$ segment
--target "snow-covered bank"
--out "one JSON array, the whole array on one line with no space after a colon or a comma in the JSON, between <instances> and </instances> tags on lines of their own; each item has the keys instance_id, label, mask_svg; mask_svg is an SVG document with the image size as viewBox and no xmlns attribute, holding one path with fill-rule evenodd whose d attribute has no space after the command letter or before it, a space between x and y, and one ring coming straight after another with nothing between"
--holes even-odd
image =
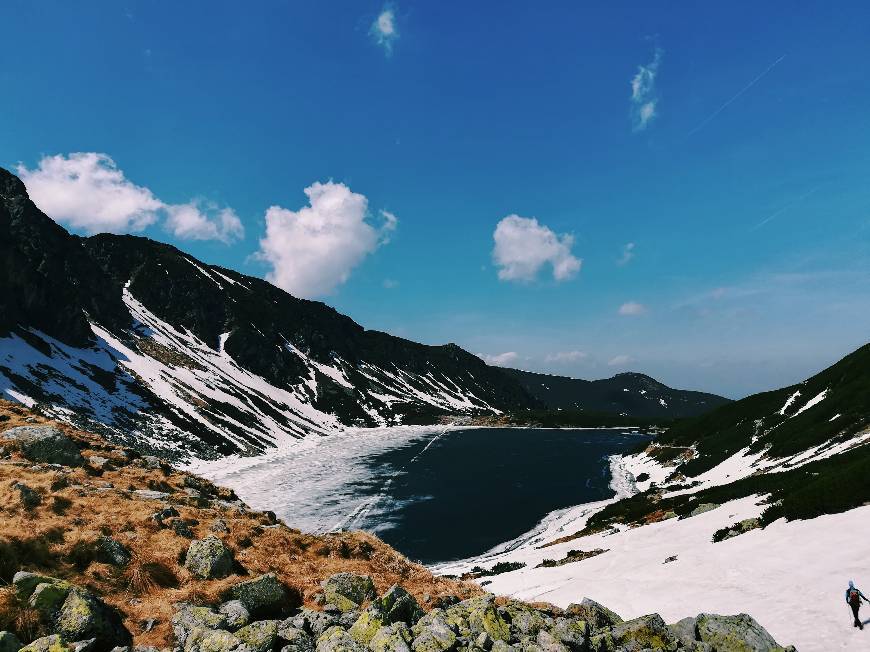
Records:
<instances>
[{"instance_id":1,"label":"snow-covered bank","mask_svg":"<svg viewBox=\"0 0 870 652\"><path fill-rule=\"evenodd\" d=\"M591 535L542 548L546 543L582 530L589 518L609 504L635 491L635 473L646 472L660 482L670 471L643 454L610 460L616 498L553 512L526 535L501 545L481 557L437 566L434 570L442 574L461 574L476 566L490 567L499 562L523 562L526 568L486 578L488 591L522 599L547 601L563 607L586 596L612 606L626 619L657 612L670 622L702 612L751 614L778 640L794 644L801 652L870 647L870 635L853 629L842 595L848 580L854 578L859 585L870 585L870 573L863 544L870 535L870 506L805 521L779 522L718 543L712 543L713 532L742 520L760 515L764 508L761 495L742 498L687 519L672 519L636 528ZM598 548L608 552L585 560L549 568L536 568L544 559L563 560L570 549L588 551ZM647 489L650 480L645 481L636 488Z\"/></svg>"}]
</instances>

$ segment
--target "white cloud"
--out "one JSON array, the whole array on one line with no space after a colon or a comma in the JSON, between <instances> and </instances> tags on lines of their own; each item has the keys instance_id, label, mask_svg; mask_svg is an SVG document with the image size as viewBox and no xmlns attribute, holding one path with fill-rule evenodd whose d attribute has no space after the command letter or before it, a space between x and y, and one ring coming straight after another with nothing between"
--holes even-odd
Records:
<instances>
[{"instance_id":1,"label":"white cloud","mask_svg":"<svg viewBox=\"0 0 870 652\"><path fill-rule=\"evenodd\" d=\"M588 359L588 354L585 352L577 350L573 350L569 351L562 351L546 355L545 361L549 363L573 363Z\"/></svg>"},{"instance_id":2,"label":"white cloud","mask_svg":"<svg viewBox=\"0 0 870 652\"><path fill-rule=\"evenodd\" d=\"M519 354L516 352L511 351L498 354L492 355L482 354L478 355L488 364L492 366L506 366L513 363L519 359Z\"/></svg>"},{"instance_id":3,"label":"white cloud","mask_svg":"<svg viewBox=\"0 0 870 652\"><path fill-rule=\"evenodd\" d=\"M658 115L657 110L659 99L655 84L662 57L662 52L661 48L656 48L653 59L649 64L639 66L638 71L631 81L631 119L633 131L643 131L653 119Z\"/></svg>"},{"instance_id":4,"label":"white cloud","mask_svg":"<svg viewBox=\"0 0 870 652\"><path fill-rule=\"evenodd\" d=\"M43 157L36 168L31 170L22 164L17 166L17 171L34 203L54 220L90 234L102 232L120 233L139 232L165 216L164 227L180 239L217 240L227 243L243 236L244 230L240 220L231 208L222 208L196 200L183 204L168 204L156 197L150 189L135 184L129 180L111 157L104 153L78 152L69 154Z\"/></svg>"},{"instance_id":5,"label":"white cloud","mask_svg":"<svg viewBox=\"0 0 870 652\"><path fill-rule=\"evenodd\" d=\"M606 364L611 367L623 367L634 362L634 358L628 355L622 354L614 357Z\"/></svg>"},{"instance_id":6,"label":"white cloud","mask_svg":"<svg viewBox=\"0 0 870 652\"><path fill-rule=\"evenodd\" d=\"M647 309L644 305L633 301L629 301L621 305L618 311L618 315L629 316L638 316L646 313Z\"/></svg>"},{"instance_id":7,"label":"white cloud","mask_svg":"<svg viewBox=\"0 0 870 652\"><path fill-rule=\"evenodd\" d=\"M178 238L197 240L216 240L226 243L244 237L244 227L234 210L228 207L221 209L212 204L204 204L196 200L185 204L170 205L166 207L167 217L164 223L165 228Z\"/></svg>"},{"instance_id":8,"label":"white cloud","mask_svg":"<svg viewBox=\"0 0 870 652\"><path fill-rule=\"evenodd\" d=\"M157 221L164 204L147 188L135 185L127 179L111 158L105 154L89 152L44 157L33 171L22 164L18 164L17 171L34 203L54 220L91 234L101 232L123 233L140 231Z\"/></svg>"},{"instance_id":9,"label":"white cloud","mask_svg":"<svg viewBox=\"0 0 870 652\"><path fill-rule=\"evenodd\" d=\"M386 289L396 289L399 285L399 281L389 278L383 279L382 286Z\"/></svg>"},{"instance_id":10,"label":"white cloud","mask_svg":"<svg viewBox=\"0 0 870 652\"><path fill-rule=\"evenodd\" d=\"M617 260L617 264L621 266L627 265L635 256L635 248L636 246L634 242L628 242L623 247L621 257Z\"/></svg>"},{"instance_id":11,"label":"white cloud","mask_svg":"<svg viewBox=\"0 0 870 652\"><path fill-rule=\"evenodd\" d=\"M273 267L266 277L270 282L296 296L308 298L326 295L348 280L353 269L387 240L397 223L395 215L382 210L383 224L379 229L368 222L368 199L361 194L353 193L346 184L330 182L324 183L316 182L304 190L310 204L295 212L275 205L266 210L266 234L260 241L260 248L256 256Z\"/></svg>"},{"instance_id":12,"label":"white cloud","mask_svg":"<svg viewBox=\"0 0 870 652\"><path fill-rule=\"evenodd\" d=\"M370 28L370 34L377 44L381 46L388 56L392 54L393 44L399 36L396 20L395 11L391 6L387 5L382 10L375 19Z\"/></svg>"},{"instance_id":13,"label":"white cloud","mask_svg":"<svg viewBox=\"0 0 870 652\"><path fill-rule=\"evenodd\" d=\"M507 281L529 281L534 280L541 268L548 263L552 265L553 278L558 281L570 279L580 270L582 262L572 254L573 236L569 234L558 235L546 226L542 225L534 218L525 218L514 214L502 219L497 225L493 235L495 246L492 254L494 262L498 268L498 278Z\"/></svg>"}]
</instances>

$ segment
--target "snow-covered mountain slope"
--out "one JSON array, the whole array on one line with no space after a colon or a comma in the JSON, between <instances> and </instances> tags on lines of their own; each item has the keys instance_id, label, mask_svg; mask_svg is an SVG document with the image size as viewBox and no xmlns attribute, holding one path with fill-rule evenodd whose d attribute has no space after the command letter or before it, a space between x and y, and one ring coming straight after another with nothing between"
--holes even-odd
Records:
<instances>
[{"instance_id":1,"label":"snow-covered mountain slope","mask_svg":"<svg viewBox=\"0 0 870 652\"><path fill-rule=\"evenodd\" d=\"M870 344L799 385L761 394L722 407L707 415L679 423L641 453L611 459L614 499L555 512L544 519L533 531L478 558L441 566L439 573L461 574L476 566L490 568L501 561L526 564L521 569L487 578L490 591L566 605L582 595L623 605L623 616L642 616L654 603L665 618L674 620L704 611L727 611L739 603L775 636L786 636L801 650L831 650L864 645L852 629L842 594L849 579L866 584L866 554L862 544L870 535L870 366ZM571 551L604 551L581 561L570 561Z\"/></svg>"},{"instance_id":2,"label":"snow-covered mountain slope","mask_svg":"<svg viewBox=\"0 0 870 652\"><path fill-rule=\"evenodd\" d=\"M175 248L138 237L103 234L86 239L70 235L32 205L20 180L0 169L0 394L89 429L176 457L216 457L227 454L260 452L293 437L330 433L350 425L371 426L434 421L443 414L489 414L540 406L516 381L455 345L427 346L365 329L322 303L297 299L260 279L202 263Z\"/></svg>"},{"instance_id":3,"label":"snow-covered mountain slope","mask_svg":"<svg viewBox=\"0 0 870 652\"><path fill-rule=\"evenodd\" d=\"M699 415L731 401L723 397L703 392L673 389L644 374L627 372L606 379L588 380L510 369L504 371L512 376L533 396L550 409L616 414L633 417L668 418L679 418Z\"/></svg>"}]
</instances>

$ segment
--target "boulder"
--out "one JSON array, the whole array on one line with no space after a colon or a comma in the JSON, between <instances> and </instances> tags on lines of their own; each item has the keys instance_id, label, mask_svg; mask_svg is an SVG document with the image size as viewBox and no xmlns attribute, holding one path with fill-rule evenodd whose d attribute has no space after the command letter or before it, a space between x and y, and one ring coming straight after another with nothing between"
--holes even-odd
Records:
<instances>
[{"instance_id":1,"label":"boulder","mask_svg":"<svg viewBox=\"0 0 870 652\"><path fill-rule=\"evenodd\" d=\"M413 652L446 652L453 649L457 643L457 635L455 629L448 621L445 614L437 609L431 611L418 622L413 629L413 633L416 635L412 643Z\"/></svg>"},{"instance_id":2,"label":"boulder","mask_svg":"<svg viewBox=\"0 0 870 652\"><path fill-rule=\"evenodd\" d=\"M372 603L383 615L385 624L390 624L401 622L411 625L415 624L423 615L424 613L414 597L399 585L393 585L385 594Z\"/></svg>"},{"instance_id":3,"label":"boulder","mask_svg":"<svg viewBox=\"0 0 870 652\"><path fill-rule=\"evenodd\" d=\"M251 621L250 613L242 602L238 600L231 600L220 605L218 610L226 619L227 627L234 631L248 625Z\"/></svg>"},{"instance_id":4,"label":"boulder","mask_svg":"<svg viewBox=\"0 0 870 652\"><path fill-rule=\"evenodd\" d=\"M278 630L278 638L286 644L281 648L281 652L314 652L315 648L315 641L310 635L300 628L285 626L285 623L281 623Z\"/></svg>"},{"instance_id":5,"label":"boulder","mask_svg":"<svg viewBox=\"0 0 870 652\"><path fill-rule=\"evenodd\" d=\"M123 567L130 563L132 556L130 550L124 545L111 537L105 536L100 536L97 541L97 551L96 560L102 563L109 564L114 566Z\"/></svg>"},{"instance_id":6,"label":"boulder","mask_svg":"<svg viewBox=\"0 0 870 652\"><path fill-rule=\"evenodd\" d=\"M349 611L357 608L367 600L376 597L375 588L371 577L349 573L340 573L332 576L325 581L323 585L326 603L334 605L342 611Z\"/></svg>"},{"instance_id":7,"label":"boulder","mask_svg":"<svg viewBox=\"0 0 870 652\"><path fill-rule=\"evenodd\" d=\"M101 473L112 468L111 462L108 458L100 456L93 455L88 458L88 463L92 469L100 473Z\"/></svg>"},{"instance_id":8,"label":"boulder","mask_svg":"<svg viewBox=\"0 0 870 652\"><path fill-rule=\"evenodd\" d=\"M21 652L71 652L71 648L60 635L54 634L55 635L46 636L35 640L28 645L21 648Z\"/></svg>"},{"instance_id":9,"label":"boulder","mask_svg":"<svg viewBox=\"0 0 870 652\"><path fill-rule=\"evenodd\" d=\"M19 492L19 499L22 506L28 510L33 509L42 503L42 498L40 493L23 483L19 482L14 482L11 487Z\"/></svg>"},{"instance_id":10,"label":"boulder","mask_svg":"<svg viewBox=\"0 0 870 652\"><path fill-rule=\"evenodd\" d=\"M242 644L241 640L233 634L224 630L196 627L189 634L184 645L184 652L230 652L239 648Z\"/></svg>"},{"instance_id":11,"label":"boulder","mask_svg":"<svg viewBox=\"0 0 870 652\"><path fill-rule=\"evenodd\" d=\"M274 573L268 573L259 577L239 583L230 588L230 592L233 599L241 601L252 615L270 615L277 614L283 611L287 605L287 594L283 586L278 580Z\"/></svg>"},{"instance_id":12,"label":"boulder","mask_svg":"<svg viewBox=\"0 0 870 652\"><path fill-rule=\"evenodd\" d=\"M538 632L551 626L550 619L546 617L539 611L527 604L516 601L512 601L498 609L504 618L510 622L512 640L517 640L536 637Z\"/></svg>"},{"instance_id":13,"label":"boulder","mask_svg":"<svg viewBox=\"0 0 870 652\"><path fill-rule=\"evenodd\" d=\"M556 619L553 627L550 632L554 638L564 645L573 652L583 652L588 646L589 629L588 625L585 621L578 618L567 618L561 617Z\"/></svg>"},{"instance_id":14,"label":"boulder","mask_svg":"<svg viewBox=\"0 0 870 652\"><path fill-rule=\"evenodd\" d=\"M345 630L338 626L332 626L325 631L318 637L316 647L316 652L365 652L366 648L357 643Z\"/></svg>"},{"instance_id":15,"label":"boulder","mask_svg":"<svg viewBox=\"0 0 870 652\"><path fill-rule=\"evenodd\" d=\"M411 652L410 644L412 643L413 636L407 625L403 622L399 622L381 628L374 636L369 643L369 649L373 652Z\"/></svg>"},{"instance_id":16,"label":"boulder","mask_svg":"<svg viewBox=\"0 0 870 652\"><path fill-rule=\"evenodd\" d=\"M349 635L362 645L368 646L370 642L378 631L383 627L388 624L382 611L374 605L371 605L360 615L348 631Z\"/></svg>"},{"instance_id":17,"label":"boulder","mask_svg":"<svg viewBox=\"0 0 870 652\"><path fill-rule=\"evenodd\" d=\"M17 571L13 577L13 584L17 597L23 600L28 599L39 584L48 583L60 582L61 580L52 577L25 571Z\"/></svg>"},{"instance_id":18,"label":"boulder","mask_svg":"<svg viewBox=\"0 0 870 652\"><path fill-rule=\"evenodd\" d=\"M455 624L459 627L460 634L476 636L485 631L494 640L502 640L509 643L511 636L510 625L496 607L492 596L485 596L466 600L445 610L449 624L455 618Z\"/></svg>"},{"instance_id":19,"label":"boulder","mask_svg":"<svg viewBox=\"0 0 870 652\"><path fill-rule=\"evenodd\" d=\"M130 645L131 635L123 625L120 615L92 594L79 588L72 588L59 610L55 624L55 632L61 635L65 640L78 641L90 638L97 638L96 651L108 650L116 646Z\"/></svg>"},{"instance_id":20,"label":"boulder","mask_svg":"<svg viewBox=\"0 0 870 652\"><path fill-rule=\"evenodd\" d=\"M0 631L0 652L17 652L20 648L24 647L18 638L13 633L6 631Z\"/></svg>"},{"instance_id":21,"label":"boulder","mask_svg":"<svg viewBox=\"0 0 870 652\"><path fill-rule=\"evenodd\" d=\"M710 614L700 614L696 620L696 631L698 640L709 644L719 652L765 652L782 649L768 632L750 616L746 614L740 614L732 616L725 616Z\"/></svg>"},{"instance_id":22,"label":"boulder","mask_svg":"<svg viewBox=\"0 0 870 652\"><path fill-rule=\"evenodd\" d=\"M84 460L76 444L60 430L52 426L20 426L0 433L0 437L17 441L19 450L24 457L30 461L69 466L84 466Z\"/></svg>"},{"instance_id":23,"label":"boulder","mask_svg":"<svg viewBox=\"0 0 870 652\"><path fill-rule=\"evenodd\" d=\"M651 614L615 625L610 631L614 642L622 652L638 652L649 649L660 650L666 652L672 652L678 649L678 642L659 614Z\"/></svg>"},{"instance_id":24,"label":"boulder","mask_svg":"<svg viewBox=\"0 0 870 652\"><path fill-rule=\"evenodd\" d=\"M570 615L575 616L587 621L592 629L599 629L608 627L622 623L623 619L614 612L595 601L585 597L580 604L571 604L565 611Z\"/></svg>"},{"instance_id":25,"label":"boulder","mask_svg":"<svg viewBox=\"0 0 870 652\"><path fill-rule=\"evenodd\" d=\"M493 642L490 652L517 652L517 648L513 646L508 643L499 640Z\"/></svg>"},{"instance_id":26,"label":"boulder","mask_svg":"<svg viewBox=\"0 0 870 652\"><path fill-rule=\"evenodd\" d=\"M543 630L538 633L535 641L543 652L568 652L568 648L547 631Z\"/></svg>"},{"instance_id":27,"label":"boulder","mask_svg":"<svg viewBox=\"0 0 870 652\"><path fill-rule=\"evenodd\" d=\"M690 512L689 517L693 517L713 510L719 507L721 505L714 503L702 503L697 507Z\"/></svg>"},{"instance_id":28,"label":"boulder","mask_svg":"<svg viewBox=\"0 0 870 652\"><path fill-rule=\"evenodd\" d=\"M232 572L233 564L233 554L218 537L211 535L203 539L192 541L186 554L184 565L186 569L196 576L202 579L212 579L225 577Z\"/></svg>"},{"instance_id":29,"label":"boulder","mask_svg":"<svg viewBox=\"0 0 870 652\"><path fill-rule=\"evenodd\" d=\"M42 583L38 584L28 600L29 606L37 610L46 617L52 616L62 605L73 587L70 583L60 580Z\"/></svg>"},{"instance_id":30,"label":"boulder","mask_svg":"<svg viewBox=\"0 0 870 652\"><path fill-rule=\"evenodd\" d=\"M282 622L279 631L279 636L283 636L281 632L283 628L293 628L302 630L307 632L316 638L323 634L327 629L340 623L340 617L338 614L313 610L308 608L302 608L300 613Z\"/></svg>"},{"instance_id":31,"label":"boulder","mask_svg":"<svg viewBox=\"0 0 870 652\"><path fill-rule=\"evenodd\" d=\"M275 620L265 620L251 623L236 632L236 636L246 645L255 652L266 652L272 649L277 641L278 635L279 621Z\"/></svg>"},{"instance_id":32,"label":"boulder","mask_svg":"<svg viewBox=\"0 0 870 652\"><path fill-rule=\"evenodd\" d=\"M228 619L224 614L216 612L209 607L197 606L186 603L181 603L172 617L171 622L172 628L179 645L184 647L190 633L197 628L208 629L222 629L228 626Z\"/></svg>"},{"instance_id":33,"label":"boulder","mask_svg":"<svg viewBox=\"0 0 870 652\"><path fill-rule=\"evenodd\" d=\"M667 626L676 639L686 648L690 649L697 641L697 618L687 617L673 624Z\"/></svg>"}]
</instances>

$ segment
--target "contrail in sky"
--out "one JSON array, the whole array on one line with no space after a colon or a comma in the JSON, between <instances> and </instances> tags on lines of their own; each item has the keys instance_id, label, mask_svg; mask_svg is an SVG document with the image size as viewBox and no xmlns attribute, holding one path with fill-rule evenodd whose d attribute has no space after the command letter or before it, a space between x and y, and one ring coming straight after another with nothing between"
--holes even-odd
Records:
<instances>
[{"instance_id":1,"label":"contrail in sky","mask_svg":"<svg viewBox=\"0 0 870 652\"><path fill-rule=\"evenodd\" d=\"M732 97L706 118L697 126L688 133L688 137L699 131L731 104L746 92L759 81L764 77L787 56L784 54L771 64L760 74L756 77Z\"/></svg>"},{"instance_id":2,"label":"contrail in sky","mask_svg":"<svg viewBox=\"0 0 870 652\"><path fill-rule=\"evenodd\" d=\"M768 216L749 230L754 231L760 228L786 211L804 200L817 191L820 186L816 186L796 199Z\"/></svg>"}]
</instances>

